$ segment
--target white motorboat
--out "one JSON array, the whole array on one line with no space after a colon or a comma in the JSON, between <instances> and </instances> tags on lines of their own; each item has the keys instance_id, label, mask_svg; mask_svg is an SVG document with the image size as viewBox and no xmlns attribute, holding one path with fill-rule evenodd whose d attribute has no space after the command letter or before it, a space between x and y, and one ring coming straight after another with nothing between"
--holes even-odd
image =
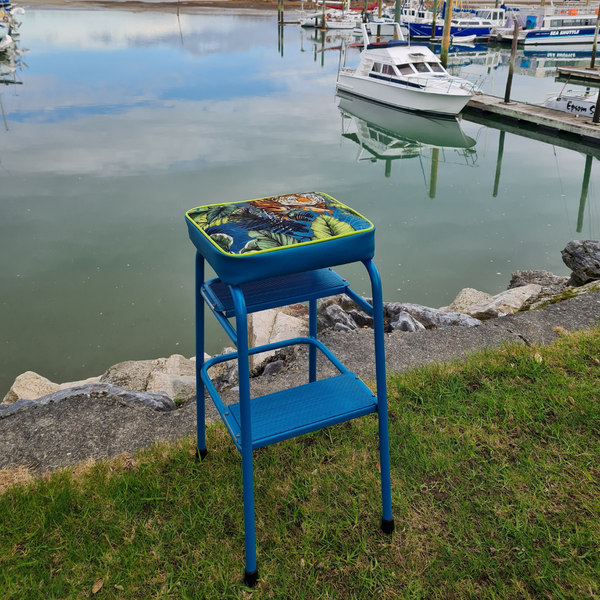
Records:
<instances>
[{"instance_id":1,"label":"white motorboat","mask_svg":"<svg viewBox=\"0 0 600 600\"><path fill-rule=\"evenodd\" d=\"M416 44L404 40L399 25L395 24L395 39L372 43L369 38L366 24L361 24L364 43L358 67L354 69L344 68L339 71L337 89L348 93L393 107L437 115L455 116L462 110L472 96L480 91L476 84L465 79L451 76L444 68L439 59L429 48L427 44Z\"/></svg>"},{"instance_id":2,"label":"white motorboat","mask_svg":"<svg viewBox=\"0 0 600 600\"><path fill-rule=\"evenodd\" d=\"M558 95L549 95L544 102L544 107L554 109L578 115L592 117L594 114L599 95L598 92L591 94L579 91L569 90Z\"/></svg>"}]
</instances>

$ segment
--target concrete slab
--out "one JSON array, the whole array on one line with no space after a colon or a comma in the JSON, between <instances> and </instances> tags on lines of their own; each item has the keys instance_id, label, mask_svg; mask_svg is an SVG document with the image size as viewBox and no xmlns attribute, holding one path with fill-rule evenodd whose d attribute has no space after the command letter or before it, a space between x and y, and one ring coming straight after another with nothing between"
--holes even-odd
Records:
<instances>
[{"instance_id":1,"label":"concrete slab","mask_svg":"<svg viewBox=\"0 0 600 600\"><path fill-rule=\"evenodd\" d=\"M495 114L505 118L532 123L539 127L566 132L580 136L584 139L600 144L600 125L594 125L589 117L580 116L531 104L516 102L505 104L503 98L486 95L473 96L467 105L466 111L476 111Z\"/></svg>"},{"instance_id":2,"label":"concrete slab","mask_svg":"<svg viewBox=\"0 0 600 600\"><path fill-rule=\"evenodd\" d=\"M36 472L45 472L89 458L107 458L146 447L161 439L173 439L195 433L195 405L193 401L176 411L161 414L149 409L128 406L109 398L91 400L85 397L68 399L56 405L32 407L0 420L0 468L22 465L31 466ZM588 328L600 322L600 292L593 292L546 308L491 320L472 328L459 327L410 333L395 332L386 336L386 360L388 372L398 372L427 363L457 360L478 349L497 346L505 342L514 342L522 344L549 343L558 337L557 327L570 331ZM367 381L374 379L373 357L373 332L367 328L347 333L329 331L320 338L346 366ZM279 375L254 378L251 382L252 396L263 395L307 382L307 352L303 350L298 353L299 358L293 362ZM337 372L325 361L319 360L319 378L333 375ZM206 399L207 421L217 420L218 415L210 399ZM237 402L237 392L231 390L222 396L226 403Z\"/></svg>"}]
</instances>

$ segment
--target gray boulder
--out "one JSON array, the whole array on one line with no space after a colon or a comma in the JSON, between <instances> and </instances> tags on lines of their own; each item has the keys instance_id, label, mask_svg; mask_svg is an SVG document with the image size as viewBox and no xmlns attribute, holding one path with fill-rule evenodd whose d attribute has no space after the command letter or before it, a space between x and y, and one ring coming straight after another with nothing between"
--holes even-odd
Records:
<instances>
[{"instance_id":1,"label":"gray boulder","mask_svg":"<svg viewBox=\"0 0 600 600\"><path fill-rule=\"evenodd\" d=\"M359 327L373 327L373 317L369 315L365 312L361 310L357 309L352 309L348 311L348 314L356 324Z\"/></svg>"},{"instance_id":2,"label":"gray boulder","mask_svg":"<svg viewBox=\"0 0 600 600\"><path fill-rule=\"evenodd\" d=\"M591 240L581 241L576 240L568 243L564 250L561 252L563 261L572 271L572 278L575 283L581 285L591 281L600 279L600 242Z\"/></svg>"},{"instance_id":3,"label":"gray boulder","mask_svg":"<svg viewBox=\"0 0 600 600\"><path fill-rule=\"evenodd\" d=\"M108 397L125 403L148 408L161 412L175 411L176 406L172 399L163 393L138 392L104 383L95 383L62 390L45 396L36 400L20 399L13 404L5 405L0 405L0 418L6 417L20 410L34 406L41 406L51 404L56 404L66 399L79 398L83 401L95 398Z\"/></svg>"},{"instance_id":4,"label":"gray boulder","mask_svg":"<svg viewBox=\"0 0 600 600\"><path fill-rule=\"evenodd\" d=\"M280 372L284 368L285 364L283 360L277 360L266 365L263 372L263 376L273 376Z\"/></svg>"},{"instance_id":5,"label":"gray boulder","mask_svg":"<svg viewBox=\"0 0 600 600\"><path fill-rule=\"evenodd\" d=\"M395 321L390 324L392 330L397 331L412 332L425 330L424 325L414 319L408 312L404 311L400 311L397 316Z\"/></svg>"},{"instance_id":6,"label":"gray boulder","mask_svg":"<svg viewBox=\"0 0 600 600\"><path fill-rule=\"evenodd\" d=\"M357 324L354 321L338 304L333 304L326 306L320 311L321 323L328 327L335 328L337 324L342 326L341 330L347 331L350 330L354 330L358 328Z\"/></svg>"},{"instance_id":7,"label":"gray boulder","mask_svg":"<svg viewBox=\"0 0 600 600\"><path fill-rule=\"evenodd\" d=\"M418 321L427 329L443 328L453 326L460 326L471 327L480 325L482 323L477 319L464 314L452 312L447 312L437 309L409 303L384 303L384 317L391 323L396 322L400 313L404 311L409 314L412 318Z\"/></svg>"},{"instance_id":8,"label":"gray boulder","mask_svg":"<svg viewBox=\"0 0 600 600\"><path fill-rule=\"evenodd\" d=\"M550 272L543 270L525 270L523 271L517 271L513 273L508 288L508 290L532 284L540 285L544 293L548 289L554 289L557 287L564 287L569 279L567 276L557 276Z\"/></svg>"}]
</instances>

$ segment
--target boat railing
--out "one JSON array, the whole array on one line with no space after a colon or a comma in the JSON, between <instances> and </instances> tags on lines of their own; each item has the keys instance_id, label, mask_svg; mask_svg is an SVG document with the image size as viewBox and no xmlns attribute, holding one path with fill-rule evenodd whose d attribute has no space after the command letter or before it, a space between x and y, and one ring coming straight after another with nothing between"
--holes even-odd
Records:
<instances>
[{"instance_id":1,"label":"boat railing","mask_svg":"<svg viewBox=\"0 0 600 600\"><path fill-rule=\"evenodd\" d=\"M472 80L471 76L467 76L468 78L450 76L442 78L429 76L409 75L400 79L394 78L389 79L393 83L398 83L425 90L433 88L441 89L447 87L449 91L453 87L459 87L473 94L481 94L481 88L484 80L483 76L476 79Z\"/></svg>"}]
</instances>

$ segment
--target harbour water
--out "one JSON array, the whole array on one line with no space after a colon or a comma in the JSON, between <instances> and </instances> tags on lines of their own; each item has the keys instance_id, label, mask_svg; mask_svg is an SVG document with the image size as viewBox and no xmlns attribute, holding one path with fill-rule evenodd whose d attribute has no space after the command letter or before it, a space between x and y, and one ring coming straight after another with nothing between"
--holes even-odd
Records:
<instances>
[{"instance_id":1,"label":"harbour water","mask_svg":"<svg viewBox=\"0 0 600 600\"><path fill-rule=\"evenodd\" d=\"M464 117L456 128L408 116L391 123L385 112L334 96L341 42L337 37L288 25L279 39L275 13L258 12L181 14L152 12L32 10L24 16L18 44L21 52L11 85L0 85L3 119L0 126L0 397L18 374L31 369L58 383L93 376L119 361L194 354L194 248L189 242L183 218L186 209L211 202L241 200L294 191L325 191L369 217L377 225L377 263L382 273L385 300L414 302L436 307L449 304L464 286L494 294L506 288L513 270L542 269L567 275L559 252L571 239L598 239L599 219L595 187L598 150L546 138ZM535 103L566 85L553 77L555 64L589 60L584 51L566 48L519 55L511 97ZM510 49L473 46L451 51L452 73L485 78L484 92L503 96ZM360 292L367 274L356 267L341 269ZM208 351L213 354L229 343L214 326ZM348 65L356 64L359 50L349 49Z\"/></svg>"}]
</instances>

